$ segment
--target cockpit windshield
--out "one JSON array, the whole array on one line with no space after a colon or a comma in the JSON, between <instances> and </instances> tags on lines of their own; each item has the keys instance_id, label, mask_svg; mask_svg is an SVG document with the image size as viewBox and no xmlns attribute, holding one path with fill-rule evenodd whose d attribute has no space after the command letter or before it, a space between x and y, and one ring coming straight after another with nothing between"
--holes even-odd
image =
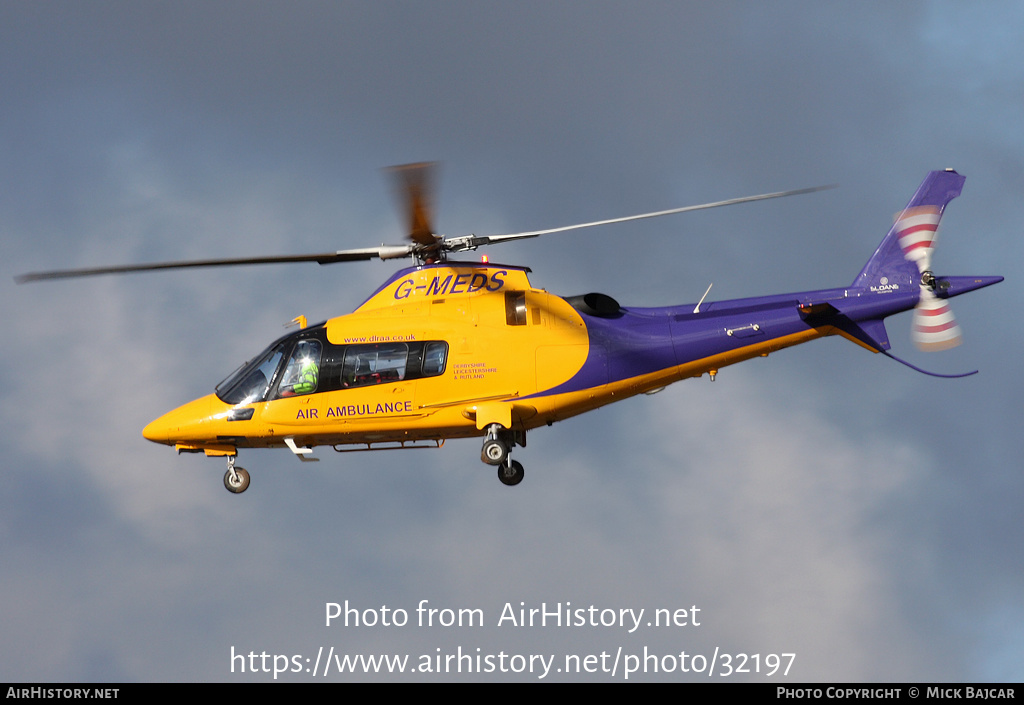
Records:
<instances>
[{"instance_id":1,"label":"cockpit windshield","mask_svg":"<svg viewBox=\"0 0 1024 705\"><path fill-rule=\"evenodd\" d=\"M289 334L275 341L257 356L245 363L218 385L215 390L217 397L226 403L234 405L250 404L268 399L275 385L279 396L288 396L311 393L317 389L323 336L322 323ZM283 362L287 356L288 362L287 367Z\"/></svg>"},{"instance_id":2,"label":"cockpit windshield","mask_svg":"<svg viewBox=\"0 0 1024 705\"><path fill-rule=\"evenodd\" d=\"M216 393L219 398L226 403L234 405L247 404L263 399L272 381L283 356L284 343L278 341L258 357L245 364L234 373L216 387Z\"/></svg>"}]
</instances>

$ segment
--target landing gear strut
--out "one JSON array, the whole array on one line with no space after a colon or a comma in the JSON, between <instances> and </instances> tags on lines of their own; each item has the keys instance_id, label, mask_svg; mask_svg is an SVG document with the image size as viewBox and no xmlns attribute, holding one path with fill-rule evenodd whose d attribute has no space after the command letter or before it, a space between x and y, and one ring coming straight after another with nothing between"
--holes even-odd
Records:
<instances>
[{"instance_id":1,"label":"landing gear strut","mask_svg":"<svg viewBox=\"0 0 1024 705\"><path fill-rule=\"evenodd\" d=\"M250 481L249 473L243 468L239 467L235 468L235 460L236 456L228 456L228 468L224 478L224 484L226 489L230 492L237 494L244 492L249 487Z\"/></svg>"},{"instance_id":2,"label":"landing gear strut","mask_svg":"<svg viewBox=\"0 0 1024 705\"><path fill-rule=\"evenodd\" d=\"M497 467L497 472L499 479L503 484L511 486L518 484L523 480L524 470L522 464L510 458L511 449L517 444L525 446L525 433L512 431L504 428L498 424L491 424L484 439L481 454L481 460L485 463Z\"/></svg>"}]
</instances>

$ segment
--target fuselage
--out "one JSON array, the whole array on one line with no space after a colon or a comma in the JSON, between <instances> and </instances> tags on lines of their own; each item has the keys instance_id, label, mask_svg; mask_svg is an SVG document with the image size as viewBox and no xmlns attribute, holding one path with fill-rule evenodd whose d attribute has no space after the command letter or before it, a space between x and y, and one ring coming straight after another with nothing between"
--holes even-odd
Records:
<instances>
[{"instance_id":1,"label":"fuselage","mask_svg":"<svg viewBox=\"0 0 1024 705\"><path fill-rule=\"evenodd\" d=\"M883 291L851 287L763 297L656 308L621 307L608 296L559 297L531 286L526 268L493 264L445 263L401 269L352 313L295 332L275 342L217 388L217 392L169 412L146 427L144 437L188 451L203 451L211 455L234 454L238 448L363 444L481 436L491 424L523 432L641 393L826 335L841 334L875 352L888 347L883 328L869 323L914 307L920 295L916 283L895 284ZM967 290L992 283L975 277Z\"/></svg>"}]
</instances>

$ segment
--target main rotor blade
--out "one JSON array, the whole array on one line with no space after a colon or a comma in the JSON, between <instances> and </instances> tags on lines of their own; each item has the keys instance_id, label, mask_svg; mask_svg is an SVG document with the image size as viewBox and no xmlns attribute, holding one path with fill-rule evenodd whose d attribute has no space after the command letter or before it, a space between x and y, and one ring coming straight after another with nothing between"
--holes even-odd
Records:
<instances>
[{"instance_id":1,"label":"main rotor blade","mask_svg":"<svg viewBox=\"0 0 1024 705\"><path fill-rule=\"evenodd\" d=\"M450 239L448 242L462 244L458 241L472 239L472 243L468 249L481 245L535 237L542 235L650 218L744 203L805 194L835 188L838 184L833 184L800 189L743 197L684 207L623 217L540 230L509 234Z\"/></svg>"},{"instance_id":2,"label":"main rotor blade","mask_svg":"<svg viewBox=\"0 0 1024 705\"><path fill-rule=\"evenodd\" d=\"M416 246L411 245L383 246L372 248L364 248L317 254L218 259L190 260L118 266L111 266L34 272L16 276L15 281L19 284L35 281L172 269L309 262L316 262L320 264L329 264L338 262L405 257L411 255Z\"/></svg>"},{"instance_id":3,"label":"main rotor blade","mask_svg":"<svg viewBox=\"0 0 1024 705\"><path fill-rule=\"evenodd\" d=\"M439 240L433 229L433 211L434 176L438 164L431 162L423 162L392 167L388 169L395 183L397 193L403 207L406 211L410 240L423 246L434 246Z\"/></svg>"}]
</instances>

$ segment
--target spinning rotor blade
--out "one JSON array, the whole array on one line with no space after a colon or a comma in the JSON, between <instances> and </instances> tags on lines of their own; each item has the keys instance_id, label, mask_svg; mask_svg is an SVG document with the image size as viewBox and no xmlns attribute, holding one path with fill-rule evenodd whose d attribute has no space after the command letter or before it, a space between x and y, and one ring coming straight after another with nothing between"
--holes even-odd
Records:
<instances>
[{"instance_id":1,"label":"spinning rotor blade","mask_svg":"<svg viewBox=\"0 0 1024 705\"><path fill-rule=\"evenodd\" d=\"M896 215L895 227L899 234L899 244L907 259L917 263L920 274L931 269L931 259L937 237L937 233L942 214L942 208L935 206L919 206L905 209Z\"/></svg>"},{"instance_id":2,"label":"spinning rotor blade","mask_svg":"<svg viewBox=\"0 0 1024 705\"><path fill-rule=\"evenodd\" d=\"M407 211L409 238L418 245L428 247L436 245L441 239L434 234L432 214L433 210L434 176L437 167L436 163L424 162L393 167L388 169L392 176L399 197L403 206Z\"/></svg>"},{"instance_id":3,"label":"spinning rotor blade","mask_svg":"<svg viewBox=\"0 0 1024 705\"><path fill-rule=\"evenodd\" d=\"M737 198L630 216L540 230L508 234L485 236L468 236L446 240L446 249L457 251L476 248L481 245L491 244L529 238L566 231L625 222L738 204L804 194L835 188L837 184L827 185Z\"/></svg>"},{"instance_id":4,"label":"spinning rotor blade","mask_svg":"<svg viewBox=\"0 0 1024 705\"><path fill-rule=\"evenodd\" d=\"M725 206L815 192L836 187L830 185L750 196L624 217L519 233L487 236L467 235L446 240L434 234L432 216L432 186L436 163L418 163L390 168L403 203L407 208L410 242L402 245L387 245L314 254L175 261L132 265L96 267L35 272L16 276L15 281L20 284L35 281L172 269L309 262L328 264L339 262L398 258L416 256L420 261L431 262L443 260L447 252L474 250L479 246L535 237L542 235Z\"/></svg>"},{"instance_id":5,"label":"spinning rotor blade","mask_svg":"<svg viewBox=\"0 0 1024 705\"><path fill-rule=\"evenodd\" d=\"M947 300L938 298L933 291L937 282L931 271L931 263L943 210L941 206L927 205L908 208L897 214L895 222L899 244L906 258L916 263L921 277L919 301L915 307L912 321L911 338L919 350L930 352L945 350L962 344L962 334Z\"/></svg>"},{"instance_id":6,"label":"spinning rotor blade","mask_svg":"<svg viewBox=\"0 0 1024 705\"><path fill-rule=\"evenodd\" d=\"M936 297L929 287L922 286L920 300L914 310L911 334L912 340L920 350L929 352L949 349L960 345L962 341L962 334L947 301Z\"/></svg>"},{"instance_id":7,"label":"spinning rotor blade","mask_svg":"<svg viewBox=\"0 0 1024 705\"><path fill-rule=\"evenodd\" d=\"M19 284L35 281L148 271L208 267L309 262L328 264L338 262L368 260L376 258L385 259L409 256L415 249L413 245L382 246L381 247L346 250L330 253L242 258L192 260L130 265L87 268L34 272L16 276L15 281Z\"/></svg>"}]
</instances>

